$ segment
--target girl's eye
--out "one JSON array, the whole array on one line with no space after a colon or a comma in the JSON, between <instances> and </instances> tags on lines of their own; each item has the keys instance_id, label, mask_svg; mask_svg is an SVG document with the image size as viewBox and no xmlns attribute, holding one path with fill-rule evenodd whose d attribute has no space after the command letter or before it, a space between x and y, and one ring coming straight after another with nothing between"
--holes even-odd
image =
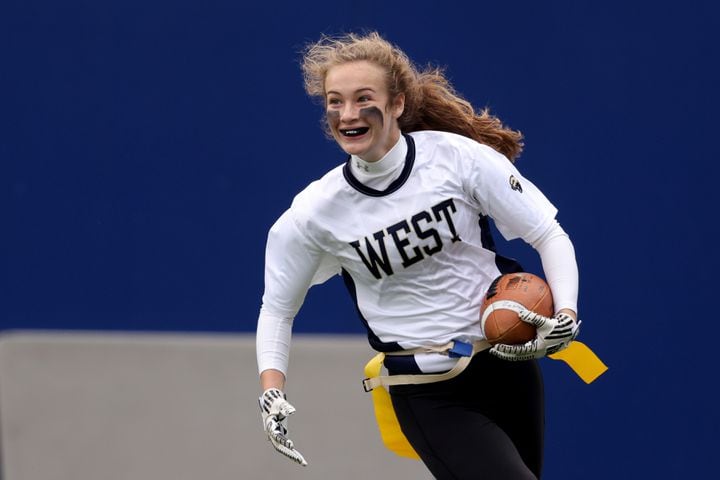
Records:
<instances>
[{"instance_id":1,"label":"girl's eye","mask_svg":"<svg viewBox=\"0 0 720 480\"><path fill-rule=\"evenodd\" d=\"M365 95L361 96L358 99L359 102L366 102L370 100L370 97Z\"/></svg>"},{"instance_id":2,"label":"girl's eye","mask_svg":"<svg viewBox=\"0 0 720 480\"><path fill-rule=\"evenodd\" d=\"M336 98L331 98L327 100L328 105L336 105L340 104L340 100Z\"/></svg>"}]
</instances>

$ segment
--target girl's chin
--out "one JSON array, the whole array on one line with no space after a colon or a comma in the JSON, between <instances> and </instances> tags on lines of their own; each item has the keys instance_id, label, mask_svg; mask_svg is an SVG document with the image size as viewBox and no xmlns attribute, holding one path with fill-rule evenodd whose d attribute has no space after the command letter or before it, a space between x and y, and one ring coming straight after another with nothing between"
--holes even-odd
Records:
<instances>
[{"instance_id":1,"label":"girl's chin","mask_svg":"<svg viewBox=\"0 0 720 480\"><path fill-rule=\"evenodd\" d=\"M369 149L365 142L353 141L348 142L344 140L340 142L341 148L348 154L352 155L363 156L361 155Z\"/></svg>"},{"instance_id":2,"label":"girl's chin","mask_svg":"<svg viewBox=\"0 0 720 480\"><path fill-rule=\"evenodd\" d=\"M366 134L361 137L357 137L350 139L345 137L337 138L336 136L336 141L344 152L349 155L355 155L366 161L371 162L378 160L381 157L375 158L373 151L373 146L370 141L370 135Z\"/></svg>"}]
</instances>

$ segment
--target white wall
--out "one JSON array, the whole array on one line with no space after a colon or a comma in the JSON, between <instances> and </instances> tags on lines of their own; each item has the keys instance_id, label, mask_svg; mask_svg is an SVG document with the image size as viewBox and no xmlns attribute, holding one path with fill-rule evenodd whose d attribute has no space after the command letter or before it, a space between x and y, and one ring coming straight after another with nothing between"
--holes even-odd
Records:
<instances>
[{"instance_id":1,"label":"white wall","mask_svg":"<svg viewBox=\"0 0 720 480\"><path fill-rule=\"evenodd\" d=\"M383 448L373 417L370 395L361 390L362 366L373 355L363 337L295 336L287 392L298 411L290 420L290 436L311 464L303 469L273 451L262 432L257 400L259 394L253 336L68 333L18 333L0 335L0 428L3 480L179 480L378 479L431 479L420 462L398 457Z\"/></svg>"}]
</instances>

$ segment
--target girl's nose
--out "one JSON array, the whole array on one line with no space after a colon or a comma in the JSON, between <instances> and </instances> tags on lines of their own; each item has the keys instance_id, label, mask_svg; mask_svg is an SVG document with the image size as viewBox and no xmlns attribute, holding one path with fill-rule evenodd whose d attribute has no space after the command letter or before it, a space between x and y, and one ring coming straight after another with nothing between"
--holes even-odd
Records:
<instances>
[{"instance_id":1,"label":"girl's nose","mask_svg":"<svg viewBox=\"0 0 720 480\"><path fill-rule=\"evenodd\" d=\"M345 123L350 123L358 118L358 109L354 106L348 103L343 108L341 112L341 121Z\"/></svg>"}]
</instances>

